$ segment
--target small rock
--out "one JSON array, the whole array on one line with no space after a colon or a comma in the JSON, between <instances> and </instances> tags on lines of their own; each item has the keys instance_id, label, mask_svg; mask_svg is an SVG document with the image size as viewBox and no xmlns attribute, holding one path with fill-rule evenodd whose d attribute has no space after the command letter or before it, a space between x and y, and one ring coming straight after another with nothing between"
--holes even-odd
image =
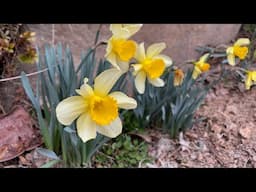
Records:
<instances>
[{"instance_id":1,"label":"small rock","mask_svg":"<svg viewBox=\"0 0 256 192\"><path fill-rule=\"evenodd\" d=\"M198 137L198 135L194 133L189 133L188 131L185 135L193 139L197 139Z\"/></svg>"},{"instance_id":2,"label":"small rock","mask_svg":"<svg viewBox=\"0 0 256 192\"><path fill-rule=\"evenodd\" d=\"M198 153L197 159L198 161L202 161L203 159L203 157L201 153Z\"/></svg>"},{"instance_id":3,"label":"small rock","mask_svg":"<svg viewBox=\"0 0 256 192\"><path fill-rule=\"evenodd\" d=\"M247 128L241 128L239 131L239 133L243 138L248 139L250 138L251 134L251 128L249 127L245 127Z\"/></svg>"},{"instance_id":4,"label":"small rock","mask_svg":"<svg viewBox=\"0 0 256 192\"><path fill-rule=\"evenodd\" d=\"M222 131L222 127L217 124L213 124L211 128L211 132L212 130L213 132L218 134Z\"/></svg>"},{"instance_id":5,"label":"small rock","mask_svg":"<svg viewBox=\"0 0 256 192\"><path fill-rule=\"evenodd\" d=\"M194 153L191 154L191 159L193 160L197 159L197 155Z\"/></svg>"}]
</instances>

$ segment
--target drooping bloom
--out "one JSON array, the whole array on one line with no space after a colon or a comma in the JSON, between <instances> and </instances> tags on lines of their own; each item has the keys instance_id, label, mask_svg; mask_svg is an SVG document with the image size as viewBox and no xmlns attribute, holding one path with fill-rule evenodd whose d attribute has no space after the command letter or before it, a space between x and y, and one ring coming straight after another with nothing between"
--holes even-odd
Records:
<instances>
[{"instance_id":1,"label":"drooping bloom","mask_svg":"<svg viewBox=\"0 0 256 192\"><path fill-rule=\"evenodd\" d=\"M247 71L247 76L246 77L245 84L246 90L249 90L252 85L256 83L256 71Z\"/></svg>"},{"instance_id":2,"label":"drooping bloom","mask_svg":"<svg viewBox=\"0 0 256 192\"><path fill-rule=\"evenodd\" d=\"M174 72L174 86L180 86L182 83L184 78L184 74L182 70L180 69L175 69Z\"/></svg>"},{"instance_id":3,"label":"drooping bloom","mask_svg":"<svg viewBox=\"0 0 256 192\"><path fill-rule=\"evenodd\" d=\"M35 37L36 33L35 32L27 31L23 33L20 35L20 39L21 38L25 41L34 42L35 41Z\"/></svg>"},{"instance_id":4,"label":"drooping bloom","mask_svg":"<svg viewBox=\"0 0 256 192\"><path fill-rule=\"evenodd\" d=\"M135 79L135 86L138 91L140 94L144 93L145 89L145 85L146 77L153 86L160 87L164 86L164 82L160 77L164 72L165 68L171 66L172 62L171 58L165 55L160 54L166 47L166 43L159 43L153 44L147 48L147 50L145 53L144 43L141 43L138 47L135 57L137 61L137 63L133 65L132 65L134 69L133 75L136 76Z\"/></svg>"},{"instance_id":5,"label":"drooping bloom","mask_svg":"<svg viewBox=\"0 0 256 192\"><path fill-rule=\"evenodd\" d=\"M195 62L194 63L194 68L192 76L193 79L196 79L200 74L209 70L210 68L210 64L208 63L206 63L207 58L209 57L209 53L205 54L201 57L200 57L199 61Z\"/></svg>"},{"instance_id":6,"label":"drooping bloom","mask_svg":"<svg viewBox=\"0 0 256 192\"><path fill-rule=\"evenodd\" d=\"M233 46L227 48L226 51L227 55L228 63L233 66L236 64L235 61L235 57L237 57L241 60L244 60L246 57L248 53L248 47L246 47L250 44L250 40L247 38L240 38L235 42Z\"/></svg>"},{"instance_id":7,"label":"drooping bloom","mask_svg":"<svg viewBox=\"0 0 256 192\"><path fill-rule=\"evenodd\" d=\"M38 62L38 58L39 60L38 55L36 49L31 47L28 47L25 52L18 55L17 57L19 60L21 62L29 64L34 64L32 63Z\"/></svg>"},{"instance_id":8,"label":"drooping bloom","mask_svg":"<svg viewBox=\"0 0 256 192\"><path fill-rule=\"evenodd\" d=\"M131 36L135 34L142 26L142 24L110 24L110 29L113 35L112 36L108 41L106 51L105 57L112 65L118 69L123 71L124 72L128 71L129 67L129 63L130 59L134 57L136 50L137 45L135 41L131 40L128 40Z\"/></svg>"},{"instance_id":9,"label":"drooping bloom","mask_svg":"<svg viewBox=\"0 0 256 192\"><path fill-rule=\"evenodd\" d=\"M122 131L122 123L118 115L118 108L128 109L132 109L136 108L137 104L136 100L119 91L109 93L112 88L122 73L118 69L113 68L103 72L95 78L94 84L94 88L87 84L88 80L89 79L85 78L84 83L80 88L75 91L80 95L78 96L72 96L61 101L58 105L56 109L56 113L58 121L65 125L69 125L76 119L77 132L80 138L85 142L96 137L96 132L111 138L118 136Z\"/></svg>"}]
</instances>

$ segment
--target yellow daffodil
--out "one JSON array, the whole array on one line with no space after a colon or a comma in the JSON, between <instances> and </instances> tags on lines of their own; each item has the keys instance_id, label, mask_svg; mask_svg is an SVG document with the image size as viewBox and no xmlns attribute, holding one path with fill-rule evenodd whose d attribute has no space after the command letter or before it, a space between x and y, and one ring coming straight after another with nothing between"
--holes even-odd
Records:
<instances>
[{"instance_id":1,"label":"yellow daffodil","mask_svg":"<svg viewBox=\"0 0 256 192\"><path fill-rule=\"evenodd\" d=\"M192 76L194 80L195 79L200 75L200 74L209 70L210 68L210 64L208 63L206 63L206 61L209 56L209 54L207 54L203 55L202 57L200 57L199 61L195 62L194 63L194 68Z\"/></svg>"},{"instance_id":2,"label":"yellow daffodil","mask_svg":"<svg viewBox=\"0 0 256 192\"><path fill-rule=\"evenodd\" d=\"M246 89L247 90L249 90L251 86L255 83L256 83L256 71L247 71L247 75L245 83Z\"/></svg>"},{"instance_id":3,"label":"yellow daffodil","mask_svg":"<svg viewBox=\"0 0 256 192\"><path fill-rule=\"evenodd\" d=\"M135 55L137 62L136 64L132 65L134 69L133 75L136 76L135 81L135 86L139 93L144 93L145 89L145 84L146 78L147 78L149 82L153 85L157 87L161 87L165 85L163 80L159 78L163 73L166 67L172 66L172 62L171 58L165 55L160 54L166 47L166 43L159 43L153 44L147 48L147 50L145 53L144 43L141 43L138 47L137 51Z\"/></svg>"},{"instance_id":4,"label":"yellow daffodil","mask_svg":"<svg viewBox=\"0 0 256 192\"><path fill-rule=\"evenodd\" d=\"M129 62L132 57L134 57L136 50L137 45L135 41L129 40L128 39L138 31L142 26L142 24L110 24L110 29L113 35L112 36L108 41L106 51L105 57L112 65L118 69L124 71L122 72L127 72L129 68Z\"/></svg>"},{"instance_id":5,"label":"yellow daffodil","mask_svg":"<svg viewBox=\"0 0 256 192\"><path fill-rule=\"evenodd\" d=\"M180 69L175 69L174 72L174 86L180 86L182 83L184 78L184 74L182 70Z\"/></svg>"},{"instance_id":6,"label":"yellow daffodil","mask_svg":"<svg viewBox=\"0 0 256 192\"><path fill-rule=\"evenodd\" d=\"M228 61L229 64L233 66L235 65L235 57L237 56L240 60L244 60L246 57L248 53L248 47L246 47L250 44L250 40L247 38L240 38L235 42L233 46L227 48L226 50Z\"/></svg>"},{"instance_id":7,"label":"yellow daffodil","mask_svg":"<svg viewBox=\"0 0 256 192\"><path fill-rule=\"evenodd\" d=\"M122 124L120 119L118 115L118 108L128 109L132 109L136 108L137 104L136 100L127 96L127 95L121 92L117 91L109 93L113 86L119 78L122 73L118 69L113 68L105 71L95 78L94 84L94 88L87 84L88 80L89 79L85 78L84 83L80 88L75 91L80 95L78 96L72 96L61 101L58 105L56 109L56 113L58 121L65 125L69 125L76 119L77 132L80 138L85 142L96 137L96 132L111 138L118 136L122 131Z\"/></svg>"}]
</instances>

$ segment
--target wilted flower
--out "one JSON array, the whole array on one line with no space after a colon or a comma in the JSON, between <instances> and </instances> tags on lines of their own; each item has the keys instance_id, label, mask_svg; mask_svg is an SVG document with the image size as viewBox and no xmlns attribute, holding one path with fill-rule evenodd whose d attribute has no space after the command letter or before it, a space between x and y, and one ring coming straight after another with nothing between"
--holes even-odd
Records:
<instances>
[{"instance_id":1,"label":"wilted flower","mask_svg":"<svg viewBox=\"0 0 256 192\"><path fill-rule=\"evenodd\" d=\"M34 42L35 41L35 37L36 33L35 32L27 31L23 33L20 35L20 38L24 39L25 41Z\"/></svg>"},{"instance_id":2,"label":"wilted flower","mask_svg":"<svg viewBox=\"0 0 256 192\"><path fill-rule=\"evenodd\" d=\"M3 51L5 51L9 53L13 53L14 52L13 48L14 50L15 44L14 43L10 43L7 39L4 39L0 38L0 53Z\"/></svg>"},{"instance_id":3,"label":"wilted flower","mask_svg":"<svg viewBox=\"0 0 256 192\"><path fill-rule=\"evenodd\" d=\"M178 68L174 70L174 86L180 86L182 84L184 77L184 73L180 68L179 70Z\"/></svg>"},{"instance_id":4,"label":"wilted flower","mask_svg":"<svg viewBox=\"0 0 256 192\"><path fill-rule=\"evenodd\" d=\"M34 64L32 63L38 62L38 56L35 48L28 47L25 53L22 53L18 55L18 57L19 61L25 63L30 64Z\"/></svg>"}]
</instances>

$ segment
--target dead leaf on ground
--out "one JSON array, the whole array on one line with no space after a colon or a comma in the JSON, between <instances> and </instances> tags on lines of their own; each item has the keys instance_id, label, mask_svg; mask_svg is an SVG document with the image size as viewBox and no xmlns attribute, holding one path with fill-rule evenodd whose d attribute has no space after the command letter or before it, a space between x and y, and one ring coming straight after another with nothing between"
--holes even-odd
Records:
<instances>
[{"instance_id":1,"label":"dead leaf on ground","mask_svg":"<svg viewBox=\"0 0 256 192\"><path fill-rule=\"evenodd\" d=\"M128 134L133 135L139 137L144 140L148 143L152 143L152 138L150 137L151 136L145 133L139 133L131 132Z\"/></svg>"},{"instance_id":2,"label":"dead leaf on ground","mask_svg":"<svg viewBox=\"0 0 256 192\"><path fill-rule=\"evenodd\" d=\"M10 160L18 156L24 152L30 150L31 150L42 144L41 138L40 138L38 130L36 130L33 126L32 120L29 114L25 111L23 107L19 106L17 106L13 111L8 114L5 115L0 117L0 162L2 162Z\"/></svg>"}]
</instances>

